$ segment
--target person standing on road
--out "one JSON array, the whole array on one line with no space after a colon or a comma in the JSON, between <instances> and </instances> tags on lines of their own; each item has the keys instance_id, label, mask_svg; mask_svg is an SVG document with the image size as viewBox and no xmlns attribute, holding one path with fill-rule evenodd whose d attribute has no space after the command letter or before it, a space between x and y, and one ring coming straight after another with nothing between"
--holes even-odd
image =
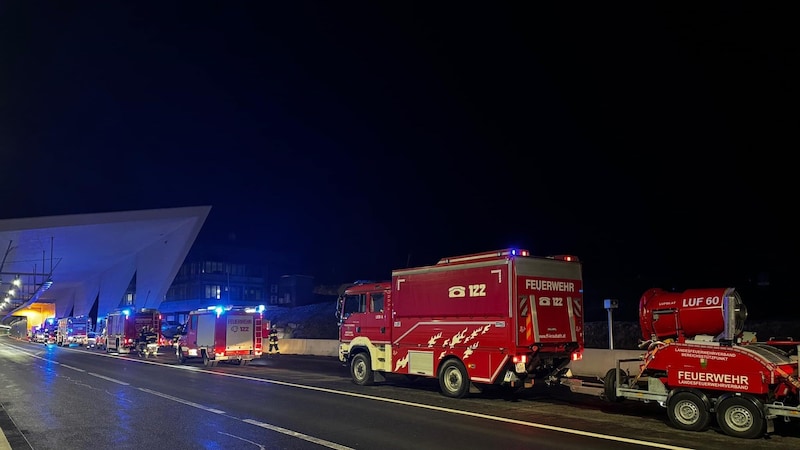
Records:
<instances>
[{"instance_id":1,"label":"person standing on road","mask_svg":"<svg viewBox=\"0 0 800 450\"><path fill-rule=\"evenodd\" d=\"M278 337L276 325L273 324L270 329L268 337L269 337L269 345L268 354L272 354L273 347L276 352L276 354L280 355L278 344Z\"/></svg>"}]
</instances>

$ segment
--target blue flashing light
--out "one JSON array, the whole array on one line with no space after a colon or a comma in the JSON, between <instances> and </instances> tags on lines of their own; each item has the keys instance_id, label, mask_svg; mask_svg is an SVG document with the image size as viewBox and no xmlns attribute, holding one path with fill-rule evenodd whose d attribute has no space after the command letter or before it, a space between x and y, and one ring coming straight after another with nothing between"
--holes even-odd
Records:
<instances>
[{"instance_id":1,"label":"blue flashing light","mask_svg":"<svg viewBox=\"0 0 800 450\"><path fill-rule=\"evenodd\" d=\"M130 310L128 309L123 310L122 312L126 317L130 315Z\"/></svg>"},{"instance_id":2,"label":"blue flashing light","mask_svg":"<svg viewBox=\"0 0 800 450\"><path fill-rule=\"evenodd\" d=\"M258 312L261 313L265 311L265 306L263 305L259 305L258 308Z\"/></svg>"},{"instance_id":3,"label":"blue flashing light","mask_svg":"<svg viewBox=\"0 0 800 450\"><path fill-rule=\"evenodd\" d=\"M46 321L48 321L48 323L52 325L54 323L54 319L52 318L50 318Z\"/></svg>"},{"instance_id":4,"label":"blue flashing light","mask_svg":"<svg viewBox=\"0 0 800 450\"><path fill-rule=\"evenodd\" d=\"M217 306L215 309L215 311L218 317L223 313L225 309L221 306Z\"/></svg>"}]
</instances>

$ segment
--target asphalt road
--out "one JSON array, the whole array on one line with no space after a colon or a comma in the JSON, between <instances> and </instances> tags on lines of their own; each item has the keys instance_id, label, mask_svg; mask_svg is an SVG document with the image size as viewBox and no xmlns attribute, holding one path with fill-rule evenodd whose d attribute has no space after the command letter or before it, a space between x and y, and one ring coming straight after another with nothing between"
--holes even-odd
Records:
<instances>
[{"instance_id":1,"label":"asphalt road","mask_svg":"<svg viewBox=\"0 0 800 450\"><path fill-rule=\"evenodd\" d=\"M771 437L749 441L728 437L715 428L698 433L675 430L668 423L665 410L655 404L633 402L609 403L590 396L569 393L564 388L541 386L514 398L496 389L462 399L442 397L434 380L411 381L394 376L381 385L360 387L350 382L348 370L334 358L288 355L265 357L246 367L222 364L207 370L200 361L181 365L166 351L151 360L79 348L63 348L0 338L0 402L7 419L0 422L13 449L122 449L161 448L290 449L323 448L347 449L512 448L562 449L677 448L721 449L743 444L749 449L800 449L800 425L779 423Z\"/></svg>"}]
</instances>

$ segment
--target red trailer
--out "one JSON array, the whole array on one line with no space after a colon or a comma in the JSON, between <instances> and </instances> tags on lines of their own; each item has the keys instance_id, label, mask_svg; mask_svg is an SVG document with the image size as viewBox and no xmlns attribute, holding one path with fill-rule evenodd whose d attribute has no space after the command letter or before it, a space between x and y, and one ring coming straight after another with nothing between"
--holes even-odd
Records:
<instances>
[{"instance_id":1,"label":"red trailer","mask_svg":"<svg viewBox=\"0 0 800 450\"><path fill-rule=\"evenodd\" d=\"M438 378L442 394L452 397L462 397L486 384L495 384L518 388L531 387L536 379L554 381L571 360L580 358L583 348L582 273L580 264L574 256L533 257L525 250L502 250L442 259L435 265L393 271L391 282L360 282L346 290L340 298L337 312L340 322L339 360L350 364L352 379L356 384L365 385L384 380L383 373Z\"/></svg>"},{"instance_id":2,"label":"red trailer","mask_svg":"<svg viewBox=\"0 0 800 450\"><path fill-rule=\"evenodd\" d=\"M618 360L616 368L610 369L595 392L610 401L634 400L657 403L665 407L672 426L681 430L700 431L707 429L714 418L724 434L743 438L757 438L772 431L774 419L778 417L788 420L800 418L798 367L797 358L774 346L754 341L752 333L743 332L747 310L738 292L732 288L692 289L681 292L669 292L659 289L650 289L641 297L639 315L645 352L640 358ZM574 391L585 393L593 391L581 380L565 378L561 381ZM621 369L621 363L639 362L638 371L630 373Z\"/></svg>"}]
</instances>

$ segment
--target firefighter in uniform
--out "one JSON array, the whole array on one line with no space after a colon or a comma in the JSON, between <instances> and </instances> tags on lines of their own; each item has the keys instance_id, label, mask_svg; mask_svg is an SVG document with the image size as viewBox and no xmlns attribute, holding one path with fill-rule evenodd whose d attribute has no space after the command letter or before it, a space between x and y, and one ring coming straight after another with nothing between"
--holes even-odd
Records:
<instances>
[{"instance_id":1,"label":"firefighter in uniform","mask_svg":"<svg viewBox=\"0 0 800 450\"><path fill-rule=\"evenodd\" d=\"M279 356L280 354L278 343L278 338L276 325L273 324L270 329L268 337L269 339L269 346L268 353L271 355L273 348Z\"/></svg>"}]
</instances>

